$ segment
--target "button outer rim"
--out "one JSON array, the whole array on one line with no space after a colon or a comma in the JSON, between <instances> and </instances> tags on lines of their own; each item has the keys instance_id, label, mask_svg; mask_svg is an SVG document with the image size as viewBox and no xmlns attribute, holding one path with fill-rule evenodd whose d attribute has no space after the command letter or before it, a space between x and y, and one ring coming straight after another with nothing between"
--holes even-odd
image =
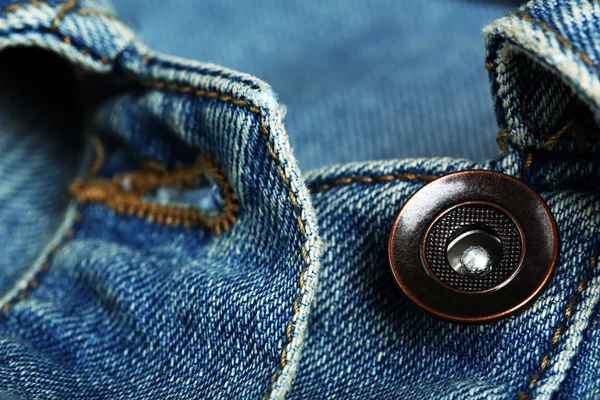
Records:
<instances>
[{"instance_id":1,"label":"button outer rim","mask_svg":"<svg viewBox=\"0 0 600 400\"><path fill-rule=\"evenodd\" d=\"M492 322L510 315L524 308L540 295L552 276L559 256L559 235L556 223L551 211L543 199L531 188L520 180L500 172L485 170L467 170L448 174L438 178L420 188L407 199L395 217L388 241L388 256L391 269L395 282L400 288L417 306L440 319L460 323L483 323ZM400 272L395 252L395 244L397 240L397 231L400 221L407 206L413 199L422 194L424 190L439 181L466 177L468 179L473 176L477 178L497 179L510 181L518 187L520 191L528 193L535 202L540 207L547 219L550 236L552 237L551 254L542 278L537 285L532 285L531 293L523 298L515 304L504 310L482 315L458 315L437 310L421 301L406 283ZM422 223L428 227L439 213L452 205L472 200L480 201L476 198L464 198L447 205L427 221ZM470 294L454 292L459 295L478 298L491 294L486 292ZM525 254L518 269L517 277L525 261L530 262ZM419 265L427 279L431 279L427 274L423 266ZM512 215L516 214L508 207L498 204L502 207L507 209ZM420 264L420 248L417 250ZM509 287L512 281L507 283L504 288ZM524 225L515 217L520 226ZM502 288L491 293L501 292ZM450 290L440 286L441 290Z\"/></svg>"}]
</instances>

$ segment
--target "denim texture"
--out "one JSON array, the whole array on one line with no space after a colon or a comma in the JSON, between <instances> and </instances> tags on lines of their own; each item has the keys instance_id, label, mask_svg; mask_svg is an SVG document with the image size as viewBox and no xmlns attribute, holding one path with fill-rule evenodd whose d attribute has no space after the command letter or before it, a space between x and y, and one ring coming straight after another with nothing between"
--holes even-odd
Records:
<instances>
[{"instance_id":1,"label":"denim texture","mask_svg":"<svg viewBox=\"0 0 600 400\"><path fill-rule=\"evenodd\" d=\"M160 0L114 1L119 16L133 27L145 43L154 49L192 59L208 60L260 76L276 89L279 99L290 110L285 120L291 143L301 168L307 170L337 163L418 157L450 156L483 160L496 156L498 147L488 138L497 132L485 69L479 68L484 57L481 30L483 25L504 15L511 5L504 2L437 1L341 0L289 2L285 4L277 0L245 1L171 1L164 9ZM180 40L184 36L194 40Z\"/></svg>"},{"instance_id":2,"label":"denim texture","mask_svg":"<svg viewBox=\"0 0 600 400\"><path fill-rule=\"evenodd\" d=\"M439 66L413 42L374 69L360 64L369 50L381 52L381 42L349 62L348 77L334 70L343 63L308 60L316 68L333 68L332 78L309 86L311 69L300 65L278 76L290 97L296 84L307 88L297 101L288 100L289 139L282 121L286 111L271 86L256 77L208 63L167 56L150 48L103 2L69 0L44 2L0 1L0 44L5 54L0 81L3 125L0 140L0 241L5 244L0 252L0 394L25 399L236 398L304 399L321 398L599 398L600 272L597 265L600 213L597 124L600 108L597 100L600 2L534 1L485 27L485 56L471 49L471 28L506 5L436 2L437 11L425 18L421 3L403 1L409 21L419 16L443 32L456 32L461 39L444 41ZM394 216L411 194L436 176L467 169L489 169L520 177L544 198L556 218L561 238L560 263L547 289L533 305L521 313L488 325L468 326L439 321L418 310L394 285L387 263L387 239ZM152 183L192 171L199 155L215 165L192 177L206 176L208 190L191 194L194 209L216 204L220 220L200 219L197 226L175 213L169 185ZM391 142L396 112L414 116L414 109L432 117L426 130L401 129L399 142ZM372 8L367 26L388 10L383 3L344 12L350 26L361 26L362 10ZM389 24L363 39L417 37ZM40 93L64 92L72 101L62 104L14 88L32 87ZM237 69L260 50L252 48L227 53ZM468 148L483 137L495 146L496 131L502 154L492 157L491 148ZM319 11L307 3L307 13L328 22L339 10L334 7ZM371 126L347 122L352 115L381 127L381 142ZM492 89L492 97L482 98L484 62ZM448 84L451 77L461 79L472 98ZM268 62L248 61L250 71L259 75ZM205 50L217 53L220 44L207 34ZM449 27L443 22L464 14L467 23ZM178 43L173 50L187 56L195 49ZM327 104L328 82L332 85L339 99ZM380 159L447 154L475 159L445 157ZM286 40L266 36L263 43L281 46ZM124 196L139 189L143 204ZM363 99L359 88L378 82ZM310 114L311 99L318 95L323 99ZM285 50L275 69L289 65ZM443 136L433 135L440 125L449 127ZM442 96L433 89L447 79ZM143 23L130 21L145 37ZM395 70L405 60L414 68ZM351 53L353 40L339 48ZM228 13L207 7L208 14ZM494 111L498 126L488 122ZM371 110L360 101L373 102Z\"/></svg>"}]
</instances>

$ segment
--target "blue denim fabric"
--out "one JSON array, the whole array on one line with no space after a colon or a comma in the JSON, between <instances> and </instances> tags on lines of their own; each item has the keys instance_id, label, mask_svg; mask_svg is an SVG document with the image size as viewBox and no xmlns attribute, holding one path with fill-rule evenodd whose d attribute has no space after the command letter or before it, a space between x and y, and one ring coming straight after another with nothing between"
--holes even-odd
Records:
<instances>
[{"instance_id":1,"label":"blue denim fabric","mask_svg":"<svg viewBox=\"0 0 600 400\"><path fill-rule=\"evenodd\" d=\"M163 13L198 23L197 37L187 32L185 41L169 40L156 5L143 8L136 20L125 3L118 7L152 47L194 58L216 58L281 84L286 104L289 138L282 120L286 110L268 84L252 76L211 64L167 56L150 48L103 2L70 0L43 2L0 1L0 46L4 49L0 83L3 121L0 142L0 312L0 394L16 398L34 399L227 398L599 398L600 274L595 256L600 244L600 213L597 122L600 116L598 1L535 1L485 27L486 55L477 30L507 5L471 2L436 2L434 7L407 1L394 7L368 2L344 9L309 4L288 13L299 20L285 23L285 11L245 8L207 3L201 14L190 1ZM468 326L439 321L418 310L394 285L387 264L387 237L395 214L414 191L436 176L477 167L519 176L545 198L557 221L561 237L561 259L549 287L531 307L519 314L488 325ZM154 182L190 169L200 155L217 166L193 177L206 177L207 190L187 192ZM187 225L174 211L185 198L200 223ZM140 177L152 184L139 203L123 199L137 190ZM288 25L290 37L257 33L265 23L276 32ZM493 96L483 95L486 64ZM403 156L445 156L471 158L407 158ZM434 33L426 37L414 32L422 27ZM496 131L502 153L493 150ZM65 193L76 175L69 202ZM320 37L336 36L339 42L326 42ZM326 26L317 36L305 33ZM170 211L161 215L165 201Z\"/></svg>"},{"instance_id":2,"label":"blue denim fabric","mask_svg":"<svg viewBox=\"0 0 600 400\"><path fill-rule=\"evenodd\" d=\"M482 160L497 156L497 146L488 138L497 132L485 69L481 67L484 54L481 31L483 25L505 14L511 4L503 3L456 1L382 1L312 0L285 4L278 0L245 1L170 1L166 8L160 0L134 0L114 2L120 17L133 26L145 43L154 49L192 59L208 60L259 76L274 87L280 100L289 110L285 120L290 140L301 168L307 170L337 163L418 157L452 156Z\"/></svg>"}]
</instances>

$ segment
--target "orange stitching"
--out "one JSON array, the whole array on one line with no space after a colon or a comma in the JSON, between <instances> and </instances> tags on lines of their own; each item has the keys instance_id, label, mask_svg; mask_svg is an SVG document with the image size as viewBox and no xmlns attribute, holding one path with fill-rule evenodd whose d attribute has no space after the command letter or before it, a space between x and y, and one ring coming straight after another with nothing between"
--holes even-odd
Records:
<instances>
[{"instance_id":1,"label":"orange stitching","mask_svg":"<svg viewBox=\"0 0 600 400\"><path fill-rule=\"evenodd\" d=\"M517 173L515 177L518 179L521 179L532 164L533 162L533 153L529 152L531 153L527 153L527 154L524 161L522 169L519 173Z\"/></svg>"},{"instance_id":2,"label":"orange stitching","mask_svg":"<svg viewBox=\"0 0 600 400\"><path fill-rule=\"evenodd\" d=\"M352 176L343 178L339 178L325 183L310 187L311 193L327 190L340 185L346 185L358 182L363 183L384 182L388 182L396 180L416 180L431 181L439 177L438 176L426 174L416 174L408 172L409 173L392 174L375 176L371 177L367 176Z\"/></svg>"},{"instance_id":3,"label":"orange stitching","mask_svg":"<svg viewBox=\"0 0 600 400\"><path fill-rule=\"evenodd\" d=\"M161 224L165 224L169 226L182 225L187 228L193 226L204 226L214 231L217 235L228 230L231 224L235 223L239 207L236 197L223 172L215 163L201 157L190 167L178 166L174 172L169 173L160 164L153 162L148 162L140 170L109 178L78 178L70 185L70 193L76 197L81 204L93 202L102 203L121 214L134 215ZM208 216L200 209L181 208L161 205L143 200L143 197L153 189L162 185L179 185L187 188L198 176L209 174L216 180L224 200L224 207L217 217ZM102 154L102 148L96 139L95 144L97 155L93 168L97 170L101 164Z\"/></svg>"},{"instance_id":4,"label":"orange stitching","mask_svg":"<svg viewBox=\"0 0 600 400\"><path fill-rule=\"evenodd\" d=\"M575 121L571 121L567 122L559 131L547 140L542 147L542 149L547 149L553 145L558 139L568 133L572 133L575 125Z\"/></svg>"},{"instance_id":5,"label":"orange stitching","mask_svg":"<svg viewBox=\"0 0 600 400\"><path fill-rule=\"evenodd\" d=\"M527 13L523 11L521 11L516 14L520 17L532 23L537 24L547 31L554 34L559 42L564 46L580 56L581 59L589 66L600 72L591 59L588 54L581 50L575 49L571 43L563 36L560 33L556 32L545 22L537 20Z\"/></svg>"},{"instance_id":6,"label":"orange stitching","mask_svg":"<svg viewBox=\"0 0 600 400\"><path fill-rule=\"evenodd\" d=\"M487 61L485 64L486 69L488 69L490 71L495 71L497 66L496 65L496 64L490 61Z\"/></svg>"},{"instance_id":7,"label":"orange stitching","mask_svg":"<svg viewBox=\"0 0 600 400\"><path fill-rule=\"evenodd\" d=\"M522 400L527 399L530 393L531 388L539 381L541 375L544 371L548 364L550 359L550 354L556 347L561 336L565 330L566 323L570 317L577 302L581 294L587 286L591 272L597 264L598 252L591 257L590 267L578 284L576 293L569 299L562 319L558 324L551 338L551 345L547 352L545 352L541 360L539 373L533 375L528 385L527 392L520 392L517 399Z\"/></svg>"},{"instance_id":8,"label":"orange stitching","mask_svg":"<svg viewBox=\"0 0 600 400\"><path fill-rule=\"evenodd\" d=\"M4 318L11 308L20 301L25 299L39 284L42 277L50 269L50 259L54 256L64 243L59 243L50 250L40 268L24 288L15 296L4 304L0 310L0 319ZM63 240L69 240L73 238L74 234L74 226L78 225L82 219L81 211L76 211L76 212L73 218L73 226L65 231L63 235ZM96 160L94 160L93 165L96 165ZM90 170L89 174L94 172Z\"/></svg>"},{"instance_id":9,"label":"orange stitching","mask_svg":"<svg viewBox=\"0 0 600 400\"><path fill-rule=\"evenodd\" d=\"M14 12L15 11L26 6L37 7L46 5L50 7L50 6L47 2L41 1L31 1L33 2L25 3L20 3L12 4L4 8L3 12L6 13Z\"/></svg>"},{"instance_id":10,"label":"orange stitching","mask_svg":"<svg viewBox=\"0 0 600 400\"><path fill-rule=\"evenodd\" d=\"M143 85L159 89L167 88L167 90L176 91L182 93L188 93L192 92L201 97L213 98L245 108L254 113L259 117L260 125L259 129L261 133L265 135L267 150L274 161L277 165L277 170L283 181L289 189L288 195L293 206L297 214L297 222L300 232L304 237L306 230L302 217L302 210L299 205L296 196L292 190L291 183L285 172L281 166L281 161L272 147L270 140L271 136L270 132L267 128L262 111L259 107L251 105L245 100L241 99L237 99L230 95L225 95L216 91L208 91L178 84L166 84L165 82L144 80L139 82ZM267 398L272 390L272 386L283 369L285 368L287 355L287 347L291 341L286 334L286 343L281 352L280 365L278 369L271 377L271 385L262 398ZM304 265L301 275L302 276L310 265L308 257L308 251L306 247L306 242L301 243L301 252ZM299 281L299 286L300 292L303 287L303 281ZM291 321L293 326L294 317L298 313L294 312ZM133 80L138 80L134 75ZM290 332L294 329L290 327Z\"/></svg>"},{"instance_id":11,"label":"orange stitching","mask_svg":"<svg viewBox=\"0 0 600 400\"><path fill-rule=\"evenodd\" d=\"M510 151L509 150L504 140L508 137L509 137L511 133L509 129L504 129L499 132L499 133L496 138L496 142L499 147L504 153L508 153Z\"/></svg>"},{"instance_id":12,"label":"orange stitching","mask_svg":"<svg viewBox=\"0 0 600 400\"><path fill-rule=\"evenodd\" d=\"M83 15L96 16L100 16L109 19L121 22L117 17L110 13L106 12L98 11L93 9L82 7L80 7L76 12Z\"/></svg>"},{"instance_id":13,"label":"orange stitching","mask_svg":"<svg viewBox=\"0 0 600 400\"><path fill-rule=\"evenodd\" d=\"M96 175L102 166L105 158L103 146L101 142L95 135L92 139L92 144L95 156L95 158L88 174L89 177Z\"/></svg>"},{"instance_id":14,"label":"orange stitching","mask_svg":"<svg viewBox=\"0 0 600 400\"><path fill-rule=\"evenodd\" d=\"M578 125L575 121L570 121L566 124L556 133L549 138L542 146L541 149L546 150L552 146L557 140L563 136L568 133L573 133L573 129ZM520 180L533 163L534 156L532 151L526 155L522 170L515 176Z\"/></svg>"},{"instance_id":15,"label":"orange stitching","mask_svg":"<svg viewBox=\"0 0 600 400\"><path fill-rule=\"evenodd\" d=\"M58 35L58 29L62 20L67 13L73 10L77 3L77 0L70 0L57 6L58 10L56 16L52 22L50 31ZM3 13L8 13L16 11L25 7L37 7L44 6L53 7L45 1L32 1L32 2L21 4L12 4L4 8ZM120 20L114 16L108 13L101 12L86 8L81 8L76 11L83 15L99 15L120 22ZM90 56L90 50L86 48L79 48L71 46L77 51L84 56ZM68 45L72 45L72 41L71 37L66 35L59 38L62 42ZM110 61L107 56L100 59L101 64L107 65Z\"/></svg>"},{"instance_id":16,"label":"orange stitching","mask_svg":"<svg viewBox=\"0 0 600 400\"><path fill-rule=\"evenodd\" d=\"M52 31L57 32L58 28L63 17L76 6L77 2L77 0L69 0L66 2L61 4L58 8L57 14L55 18L52 23L51 27Z\"/></svg>"},{"instance_id":17,"label":"orange stitching","mask_svg":"<svg viewBox=\"0 0 600 400\"><path fill-rule=\"evenodd\" d=\"M249 104L246 100L233 98L231 95L225 95L215 91L208 91L178 84L168 84L160 81L138 80L136 76L131 76L132 79L137 81L144 86L160 89L168 88L166 90L176 91L182 93L193 93L200 97L213 98L238 106L247 108L249 111L258 115L260 122L260 131L265 135L267 148L270 155L277 165L278 172L281 177L283 182L289 187L288 195L297 214L297 221L301 234L305 235L306 230L302 217L302 211L299 205L296 197L292 190L290 182L280 164L281 160L275 152L270 142L270 133L266 126L262 112L259 107ZM291 332L288 337L287 331L293 332L293 320L298 311L295 306L291 322L292 327L286 327L286 340L287 342L282 350L280 366L270 379L271 385L262 398L267 399L272 390L272 387L286 364L287 348L292 339ZM304 263L304 267L300 274L299 285L300 291L304 286L304 276L309 265L308 252L305 241L301 245L301 252ZM408 179L418 179L419 175L411 174L401 174ZM389 176L382 176L381 181L390 180ZM422 175L423 179L429 176ZM373 178L376 182L379 178ZM436 177L430 176L431 180ZM397 179L401 179L400 174Z\"/></svg>"},{"instance_id":18,"label":"orange stitching","mask_svg":"<svg viewBox=\"0 0 600 400\"><path fill-rule=\"evenodd\" d=\"M38 285L43 273L47 272L50 266L50 260L60 247L61 246L57 246L49 252L44 262L35 277L27 284L25 288L21 290L18 294L2 306L2 308L0 311L0 319L2 319L14 305L20 301L25 299ZM73 230L69 229L63 234L63 239L68 240L73 237ZM76 223L78 221L73 221Z\"/></svg>"}]
</instances>

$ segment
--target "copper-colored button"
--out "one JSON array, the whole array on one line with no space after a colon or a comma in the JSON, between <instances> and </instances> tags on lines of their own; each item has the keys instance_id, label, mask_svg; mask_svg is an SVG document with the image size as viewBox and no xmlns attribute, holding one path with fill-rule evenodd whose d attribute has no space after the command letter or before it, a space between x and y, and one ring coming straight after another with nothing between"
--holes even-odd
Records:
<instances>
[{"instance_id":1,"label":"copper-colored button","mask_svg":"<svg viewBox=\"0 0 600 400\"><path fill-rule=\"evenodd\" d=\"M394 278L404 293L421 308L438 317L457 322L483 323L505 317L531 303L541 292L551 275L557 260L559 240L554 218L542 198L532 189L519 180L502 173L476 170L449 174L426 185L415 193L400 210L394 222L389 239L389 258Z\"/></svg>"}]
</instances>

